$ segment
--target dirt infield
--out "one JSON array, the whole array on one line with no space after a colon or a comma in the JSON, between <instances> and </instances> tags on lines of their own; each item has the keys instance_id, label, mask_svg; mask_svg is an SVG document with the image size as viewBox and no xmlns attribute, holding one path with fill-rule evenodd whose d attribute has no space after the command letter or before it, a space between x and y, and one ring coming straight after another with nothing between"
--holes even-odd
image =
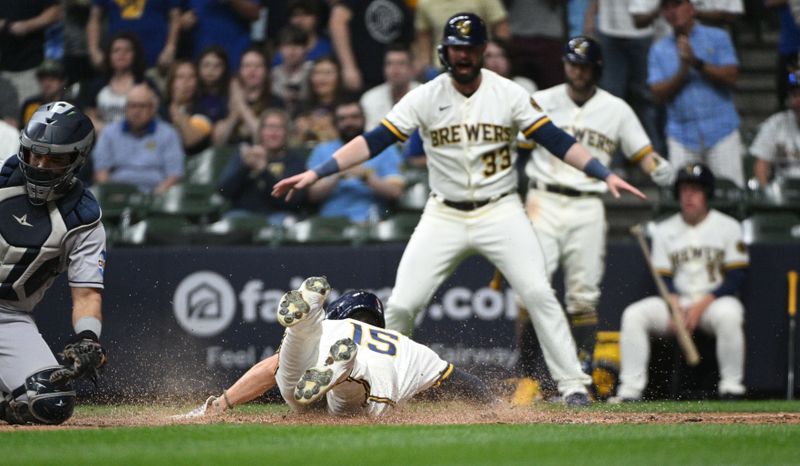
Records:
<instances>
[{"instance_id":1,"label":"dirt infield","mask_svg":"<svg viewBox=\"0 0 800 466\"><path fill-rule=\"evenodd\" d=\"M144 427L183 424L229 423L234 424L301 425L424 425L491 424L654 424L684 424L689 423L712 424L800 424L800 412L645 412L647 408L640 409L636 412L608 407L603 409L571 410L565 408L545 405L534 405L530 407L514 407L507 404L500 404L489 407L478 407L455 403L414 403L382 417L375 419L362 416L344 417L333 417L324 413L295 414L282 408L230 412L220 417L187 421L173 421L171 415L181 412L179 408L159 406L151 408L140 406L105 407L100 414L96 408L87 413L79 412L62 426L10 426L0 423L0 433L20 429L50 430L119 427Z\"/></svg>"}]
</instances>

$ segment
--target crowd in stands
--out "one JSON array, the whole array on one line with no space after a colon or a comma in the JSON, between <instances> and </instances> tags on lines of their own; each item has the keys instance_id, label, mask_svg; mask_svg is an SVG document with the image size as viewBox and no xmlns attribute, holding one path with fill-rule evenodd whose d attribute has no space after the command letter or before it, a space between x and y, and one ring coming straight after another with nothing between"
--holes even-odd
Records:
<instances>
[{"instance_id":1,"label":"crowd in stands","mask_svg":"<svg viewBox=\"0 0 800 466\"><path fill-rule=\"evenodd\" d=\"M705 161L717 175L745 188L747 181L743 161L748 149L739 132L740 119L733 101L739 64L731 32L744 10L743 0L569 0L289 0L281 3L262 0L145 0L130 2L103 0L0 0L0 148L3 158L17 151L18 134L39 104L62 99L74 102L92 118L99 133L90 168L81 176L87 184L128 183L144 193L158 194L183 181L188 161L202 153L227 148L232 155L213 183L229 204L228 216L259 215L278 225L308 215L343 216L359 224L386 217L406 186L404 170L420 166L419 158L402 157L403 147L396 147L356 169L333 177L289 202L269 197L272 184L330 156L337 147L378 124L394 103L415 87L441 73L436 49L445 20L457 11L473 11L484 18L492 35L484 66L523 85L530 93L564 82L562 52L569 34L581 33L597 38L603 47L604 63L600 86L631 103L658 152L670 158L676 168L690 161ZM756 158L752 174L758 187L800 176L800 75L792 74L800 47L800 11L787 0L764 0L763 11L774 11L780 21L776 110L789 108L766 121L748 153Z\"/></svg>"}]
</instances>

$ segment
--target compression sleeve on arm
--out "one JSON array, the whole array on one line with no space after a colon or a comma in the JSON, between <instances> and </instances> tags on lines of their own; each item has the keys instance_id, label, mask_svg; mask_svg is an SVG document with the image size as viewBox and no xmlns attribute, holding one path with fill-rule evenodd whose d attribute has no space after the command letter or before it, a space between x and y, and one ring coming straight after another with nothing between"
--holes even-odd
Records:
<instances>
[{"instance_id":1,"label":"compression sleeve on arm","mask_svg":"<svg viewBox=\"0 0 800 466\"><path fill-rule=\"evenodd\" d=\"M720 286L711 293L718 298L722 296L735 294L740 288L746 277L746 271L742 268L739 268L726 271L724 280Z\"/></svg>"},{"instance_id":2,"label":"compression sleeve on arm","mask_svg":"<svg viewBox=\"0 0 800 466\"><path fill-rule=\"evenodd\" d=\"M551 121L548 120L536 128L538 123L524 133L526 137L530 138L542 146L554 155L563 160L563 159L570 147L577 142L575 138L553 124Z\"/></svg>"},{"instance_id":3,"label":"compression sleeve on arm","mask_svg":"<svg viewBox=\"0 0 800 466\"><path fill-rule=\"evenodd\" d=\"M315 172L319 178L323 178L336 173L340 170L337 160L332 157L331 158L311 168L311 170Z\"/></svg>"},{"instance_id":4,"label":"compression sleeve on arm","mask_svg":"<svg viewBox=\"0 0 800 466\"><path fill-rule=\"evenodd\" d=\"M401 138L398 133L393 132L387 125L388 123L385 119L384 121L373 129L363 134L368 146L370 155L370 158L375 157L392 144L398 141L404 141L408 138Z\"/></svg>"}]
</instances>

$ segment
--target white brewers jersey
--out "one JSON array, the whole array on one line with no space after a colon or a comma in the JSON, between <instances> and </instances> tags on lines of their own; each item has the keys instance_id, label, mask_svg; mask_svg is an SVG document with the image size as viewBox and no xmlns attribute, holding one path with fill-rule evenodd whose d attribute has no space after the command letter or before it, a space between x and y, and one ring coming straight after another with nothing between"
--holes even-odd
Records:
<instances>
[{"instance_id":1,"label":"white brewers jersey","mask_svg":"<svg viewBox=\"0 0 800 466\"><path fill-rule=\"evenodd\" d=\"M624 155L632 162L636 162L652 151L651 143L635 113L625 101L599 88L594 95L580 107L568 96L566 83L534 93L533 98L550 118L554 124L573 136L595 157L607 166L617 148L621 148ZM547 184L564 186L583 191L602 193L608 189L605 182L591 177L554 156L543 147L535 145L533 153L526 165L526 173L529 178Z\"/></svg>"},{"instance_id":2,"label":"white brewers jersey","mask_svg":"<svg viewBox=\"0 0 800 466\"><path fill-rule=\"evenodd\" d=\"M750 153L757 158L767 161L775 165L774 170L777 178L800 178L800 127L798 127L797 118L792 110L788 110L772 115L762 124L750 148Z\"/></svg>"},{"instance_id":3,"label":"white brewers jersey","mask_svg":"<svg viewBox=\"0 0 800 466\"><path fill-rule=\"evenodd\" d=\"M680 213L675 214L657 225L653 238L653 264L660 274L673 277L673 283L679 295L690 297L693 301L713 291L721 285L726 271L747 266L749 262L748 254L742 239L742 227L738 221L712 208L703 221L693 227L685 223Z\"/></svg>"},{"instance_id":4,"label":"white brewers jersey","mask_svg":"<svg viewBox=\"0 0 800 466\"><path fill-rule=\"evenodd\" d=\"M443 360L431 349L412 340L402 334L350 319L343 320L324 320L322 324L323 330L319 348L327 348L341 338L350 337L358 346L353 372L344 382L336 386L327 396L328 407L336 414L364 409L369 414L379 414L387 409L406 402L418 393L434 385L440 380L449 375L452 365Z\"/></svg>"},{"instance_id":5,"label":"white brewers jersey","mask_svg":"<svg viewBox=\"0 0 800 466\"><path fill-rule=\"evenodd\" d=\"M382 122L391 131L403 142L419 126L428 163L430 186L433 193L450 201L473 201L489 199L515 190L518 183L515 169L516 151L511 149L517 134L521 131L528 138L544 124L550 121L521 86L486 69L481 69L482 81L476 92L468 98L454 88L450 76L446 73L411 91L398 102Z\"/></svg>"}]
</instances>

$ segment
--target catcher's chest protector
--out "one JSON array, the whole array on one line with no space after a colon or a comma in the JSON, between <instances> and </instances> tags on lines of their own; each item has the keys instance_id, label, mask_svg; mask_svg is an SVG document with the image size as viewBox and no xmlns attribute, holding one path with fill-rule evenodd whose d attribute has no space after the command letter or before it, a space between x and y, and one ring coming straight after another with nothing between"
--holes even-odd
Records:
<instances>
[{"instance_id":1,"label":"catcher's chest protector","mask_svg":"<svg viewBox=\"0 0 800 466\"><path fill-rule=\"evenodd\" d=\"M0 300L21 301L31 296L44 285L48 283L65 268L67 256L62 257L62 246L67 236L76 231L96 224L100 219L99 205L88 190L79 182L63 197L54 202L39 206L31 204L28 200L24 181L15 156L7 161L0 171Z\"/></svg>"}]
</instances>

